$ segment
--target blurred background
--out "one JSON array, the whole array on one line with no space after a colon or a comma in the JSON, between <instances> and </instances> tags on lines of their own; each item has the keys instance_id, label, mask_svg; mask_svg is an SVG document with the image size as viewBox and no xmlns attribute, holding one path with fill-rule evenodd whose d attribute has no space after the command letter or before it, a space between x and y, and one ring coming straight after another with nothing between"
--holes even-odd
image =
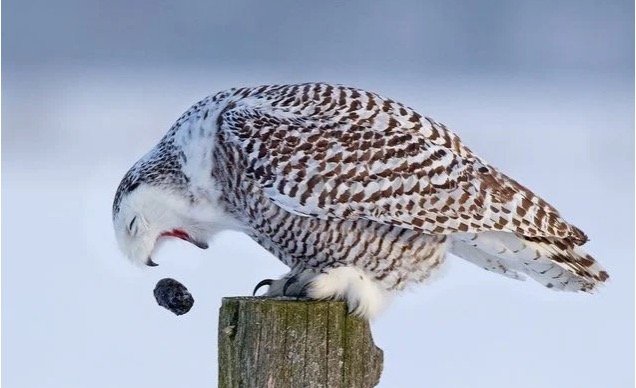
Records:
<instances>
[{"instance_id":1,"label":"blurred background","mask_svg":"<svg viewBox=\"0 0 636 388\"><path fill-rule=\"evenodd\" d=\"M532 282L519 282L489 273L452 256L438 280L403 293L373 325L376 343L384 349L386 362L380 387L632 387L634 381L634 1L551 0L413 1L388 2L192 1L4 0L2 10L2 379L3 387L216 387L216 325L221 296L248 294L260 279L284 274L284 266L245 236L228 232L220 235L206 252L174 240L156 258L161 265L151 270L134 267L116 250L110 212L115 189L126 170L162 136L181 113L204 96L229 87L273 83L324 81L357 86L394 98L451 127L475 152L541 195L592 238L586 248L608 268L612 281L595 296L552 292ZM151 291L161 277L175 277L188 287L197 301L189 315L176 317L156 305Z\"/></svg>"}]
</instances>

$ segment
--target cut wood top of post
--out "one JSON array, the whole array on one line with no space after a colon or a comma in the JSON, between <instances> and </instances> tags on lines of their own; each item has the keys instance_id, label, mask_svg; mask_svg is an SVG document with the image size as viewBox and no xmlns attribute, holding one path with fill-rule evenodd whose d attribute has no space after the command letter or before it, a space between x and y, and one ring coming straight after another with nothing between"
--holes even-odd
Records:
<instances>
[{"instance_id":1,"label":"cut wood top of post","mask_svg":"<svg viewBox=\"0 0 636 388\"><path fill-rule=\"evenodd\" d=\"M225 297L222 302L219 321L219 387L373 387L378 383L383 366L383 351L374 345L368 321L348 314L346 303L341 301L300 300L288 298L248 297Z\"/></svg>"}]
</instances>

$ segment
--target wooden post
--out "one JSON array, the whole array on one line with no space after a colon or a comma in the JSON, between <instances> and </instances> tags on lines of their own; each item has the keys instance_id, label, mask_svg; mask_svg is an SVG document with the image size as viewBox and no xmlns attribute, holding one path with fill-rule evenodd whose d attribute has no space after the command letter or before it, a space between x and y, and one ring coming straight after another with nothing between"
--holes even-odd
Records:
<instances>
[{"instance_id":1,"label":"wooden post","mask_svg":"<svg viewBox=\"0 0 636 388\"><path fill-rule=\"evenodd\" d=\"M233 297L223 298L219 319L218 344L219 388L256 387L325 387L329 388L372 387L378 385L383 365L383 352L373 342L368 322L348 314L345 302L323 301L304 301L258 297Z\"/></svg>"}]
</instances>

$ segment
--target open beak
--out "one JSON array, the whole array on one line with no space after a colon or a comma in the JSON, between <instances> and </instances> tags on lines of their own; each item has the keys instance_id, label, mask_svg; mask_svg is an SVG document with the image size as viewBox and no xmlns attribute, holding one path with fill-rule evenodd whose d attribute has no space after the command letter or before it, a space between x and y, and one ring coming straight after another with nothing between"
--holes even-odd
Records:
<instances>
[{"instance_id":1,"label":"open beak","mask_svg":"<svg viewBox=\"0 0 636 388\"><path fill-rule=\"evenodd\" d=\"M160 237L175 237L181 239L190 243L196 246L201 249L206 249L209 247L207 243L203 241L199 241L194 239L184 231L179 229L173 229L173 230L161 233ZM154 267L159 265L153 261L151 257L148 257L145 263L147 266Z\"/></svg>"},{"instance_id":2,"label":"open beak","mask_svg":"<svg viewBox=\"0 0 636 388\"><path fill-rule=\"evenodd\" d=\"M173 229L173 230L161 233L160 237L175 237L191 243L201 249L207 249L209 245L205 242L199 241L194 239L188 234L182 230L178 229Z\"/></svg>"}]
</instances>

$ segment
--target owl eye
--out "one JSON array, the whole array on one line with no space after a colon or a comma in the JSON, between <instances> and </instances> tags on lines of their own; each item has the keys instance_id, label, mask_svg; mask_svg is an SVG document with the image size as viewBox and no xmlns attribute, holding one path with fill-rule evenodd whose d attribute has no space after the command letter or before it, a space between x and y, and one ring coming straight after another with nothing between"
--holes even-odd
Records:
<instances>
[{"instance_id":1,"label":"owl eye","mask_svg":"<svg viewBox=\"0 0 636 388\"><path fill-rule=\"evenodd\" d=\"M137 216L135 216L130 222L128 226L128 230L132 235L133 233L133 228L137 219Z\"/></svg>"}]
</instances>

